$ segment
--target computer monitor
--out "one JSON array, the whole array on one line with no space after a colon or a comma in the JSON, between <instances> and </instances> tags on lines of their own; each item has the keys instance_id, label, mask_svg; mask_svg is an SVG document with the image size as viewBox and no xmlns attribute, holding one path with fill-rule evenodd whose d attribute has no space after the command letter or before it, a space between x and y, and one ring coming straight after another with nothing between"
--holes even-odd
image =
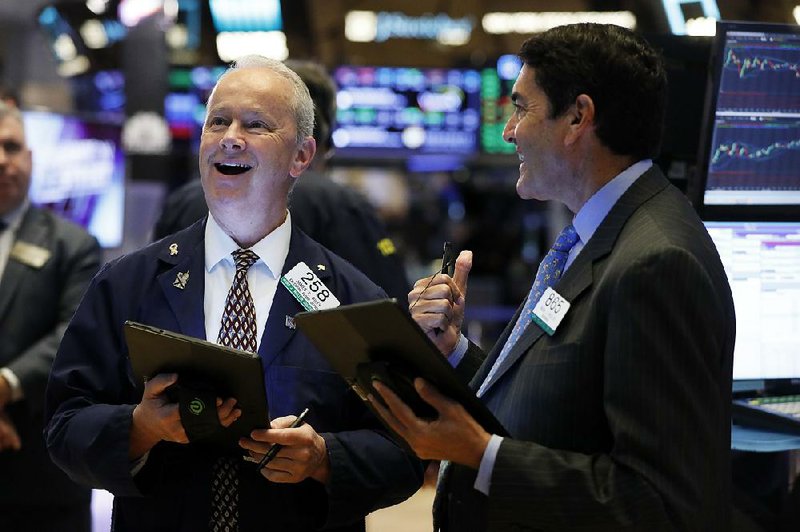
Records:
<instances>
[{"instance_id":1,"label":"computer monitor","mask_svg":"<svg viewBox=\"0 0 800 532\"><path fill-rule=\"evenodd\" d=\"M751 380L800 379L800 221L784 222L705 221L706 227L718 250L731 286L736 315L736 338L733 371L733 380Z\"/></svg>"},{"instance_id":2,"label":"computer monitor","mask_svg":"<svg viewBox=\"0 0 800 532\"><path fill-rule=\"evenodd\" d=\"M478 149L478 135L480 124L480 73L473 69L437 68L431 69L398 67L340 66L331 73L337 85L337 126L332 135L338 158L403 159L419 157L437 169L459 165L464 159L475 155ZM425 163L418 168L424 171Z\"/></svg>"},{"instance_id":3,"label":"computer monitor","mask_svg":"<svg viewBox=\"0 0 800 532\"><path fill-rule=\"evenodd\" d=\"M90 120L74 116L42 111L24 111L23 116L27 139L33 155L31 183L29 195L33 204L43 206L84 227L106 248L118 247L122 243L124 215L125 158L121 145L121 127L115 124Z\"/></svg>"},{"instance_id":4,"label":"computer monitor","mask_svg":"<svg viewBox=\"0 0 800 532\"><path fill-rule=\"evenodd\" d=\"M711 76L704 115L704 135L699 158L699 178L692 194L693 200L704 218L730 217L756 219L794 219L800 214L800 128L800 26L761 23L719 22L712 54Z\"/></svg>"}]
</instances>

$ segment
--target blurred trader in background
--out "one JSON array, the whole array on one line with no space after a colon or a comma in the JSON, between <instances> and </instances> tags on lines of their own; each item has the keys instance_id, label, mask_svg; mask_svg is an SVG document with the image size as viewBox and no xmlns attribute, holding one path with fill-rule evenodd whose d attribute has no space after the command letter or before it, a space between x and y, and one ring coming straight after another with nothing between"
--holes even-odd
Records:
<instances>
[{"instance_id":1,"label":"blurred trader in background","mask_svg":"<svg viewBox=\"0 0 800 532\"><path fill-rule=\"evenodd\" d=\"M84 230L48 211L31 206L28 197L32 166L32 154L26 142L22 116L17 108L0 101L0 531L89 531L91 526L90 491L75 484L51 462L42 437L45 388L49 372L63 333L92 277L100 267L101 253L97 241Z\"/></svg>"},{"instance_id":2,"label":"blurred trader in background","mask_svg":"<svg viewBox=\"0 0 800 532\"><path fill-rule=\"evenodd\" d=\"M512 91L514 111L504 130L505 141L515 144L521 164L516 189L520 198L562 201L575 215L541 264L528 297L472 379L471 386L510 434L507 438L487 433L463 408L418 379L419 392L440 414L436 421L419 419L385 387L378 386L391 409L382 414L422 458L445 460L434 507L436 528L453 532L522 530L663 531L726 531L730 529L730 406L735 317L729 284L713 243L691 205L650 160L658 153L664 120L666 78L661 59L643 39L626 29L610 25L582 24L558 27L530 38L521 48L522 69ZM415 319L453 364L470 364L484 356L461 335L471 253L461 252L453 280L444 275L419 281L409 296Z\"/></svg>"},{"instance_id":3,"label":"blurred trader in background","mask_svg":"<svg viewBox=\"0 0 800 532\"><path fill-rule=\"evenodd\" d=\"M315 240L350 262L393 297L404 302L410 289L402 260L373 206L358 192L332 180L323 173L327 162L334 152L332 137L336 116L336 88L333 81L321 65L309 61L289 60L284 63L297 73L307 86L315 105L314 137L319 149L309 170L296 184L290 196L290 209L294 223ZM154 229L154 239L159 239L186 227L209 214L200 180L192 180L170 194Z\"/></svg>"},{"instance_id":4,"label":"blurred trader in background","mask_svg":"<svg viewBox=\"0 0 800 532\"><path fill-rule=\"evenodd\" d=\"M334 298L345 304L385 297L385 293L352 266L306 236L293 222L287 207L290 190L314 157L313 103L302 80L282 63L257 56L246 56L220 78L210 96L200 144L199 163L202 185L211 213L188 228L111 263L95 277L66 332L53 367L47 393L47 446L56 463L84 484L104 488L114 494L113 527L115 531L238 530L308 531L323 528L343 532L364 531L364 517L374 510L400 502L417 490L423 480L421 463L392 440L364 404L295 327L291 318L308 304L314 309ZM234 449L206 446L193 436L191 417L183 417L166 392L179 376L159 374L143 385L134 379L122 330L127 319L258 353L264 364L264 379L272 428L255 430ZM241 413L233 398L219 397L210 422L228 427ZM274 460L261 470L241 457L260 460L273 442L284 445ZM303 426L287 427L304 408L311 409Z\"/></svg>"},{"instance_id":5,"label":"blurred trader in background","mask_svg":"<svg viewBox=\"0 0 800 532\"><path fill-rule=\"evenodd\" d=\"M0 101L4 102L10 106L19 108L19 102L20 100L17 91L8 86L0 85Z\"/></svg>"}]
</instances>

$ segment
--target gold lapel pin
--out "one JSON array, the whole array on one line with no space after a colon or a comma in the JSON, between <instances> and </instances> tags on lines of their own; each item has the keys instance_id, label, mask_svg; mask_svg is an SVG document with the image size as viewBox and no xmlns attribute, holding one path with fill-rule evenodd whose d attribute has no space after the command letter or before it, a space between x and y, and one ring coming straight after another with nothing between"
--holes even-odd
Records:
<instances>
[{"instance_id":1,"label":"gold lapel pin","mask_svg":"<svg viewBox=\"0 0 800 532\"><path fill-rule=\"evenodd\" d=\"M178 244L176 243L171 243L169 247L169 252L171 256L177 255L178 253Z\"/></svg>"},{"instance_id":2,"label":"gold lapel pin","mask_svg":"<svg viewBox=\"0 0 800 532\"><path fill-rule=\"evenodd\" d=\"M185 272L180 272L176 275L176 279L174 281L172 285L181 290L185 289L189 279L189 272L187 271Z\"/></svg>"},{"instance_id":3,"label":"gold lapel pin","mask_svg":"<svg viewBox=\"0 0 800 532\"><path fill-rule=\"evenodd\" d=\"M317 267L318 270L321 271L325 271L326 268L324 264L318 264Z\"/></svg>"}]
</instances>

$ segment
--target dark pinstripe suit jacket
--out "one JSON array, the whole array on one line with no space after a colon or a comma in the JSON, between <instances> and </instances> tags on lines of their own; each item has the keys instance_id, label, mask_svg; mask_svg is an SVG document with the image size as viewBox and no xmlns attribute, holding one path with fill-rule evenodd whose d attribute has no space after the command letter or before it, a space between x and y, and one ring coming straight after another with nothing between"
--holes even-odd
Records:
<instances>
[{"instance_id":1,"label":"dark pinstripe suit jacket","mask_svg":"<svg viewBox=\"0 0 800 532\"><path fill-rule=\"evenodd\" d=\"M536 324L529 325L482 398L514 438L505 438L497 456L488 499L472 488L476 471L460 466L451 467L440 485L434 510L436 524L449 532L527 530L567 531L674 530L721 531L729 529L730 392L735 320L729 284L713 244L689 203L655 167L639 178L617 203L554 289L573 304L553 336L548 336ZM475 389L483 381L510 331L508 327L473 380Z\"/></svg>"}]
</instances>

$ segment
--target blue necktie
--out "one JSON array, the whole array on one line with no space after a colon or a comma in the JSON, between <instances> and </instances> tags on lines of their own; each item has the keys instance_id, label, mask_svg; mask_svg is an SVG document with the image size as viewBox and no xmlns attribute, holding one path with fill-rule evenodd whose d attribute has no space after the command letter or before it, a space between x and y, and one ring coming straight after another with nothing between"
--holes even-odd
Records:
<instances>
[{"instance_id":1,"label":"blue necktie","mask_svg":"<svg viewBox=\"0 0 800 532\"><path fill-rule=\"evenodd\" d=\"M564 228L540 264L533 284L530 290L523 309L498 357L476 395L482 396L488 384L510 351L532 319L534 309L545 290L555 284L562 274L570 251L580 238L571 224Z\"/></svg>"}]
</instances>

